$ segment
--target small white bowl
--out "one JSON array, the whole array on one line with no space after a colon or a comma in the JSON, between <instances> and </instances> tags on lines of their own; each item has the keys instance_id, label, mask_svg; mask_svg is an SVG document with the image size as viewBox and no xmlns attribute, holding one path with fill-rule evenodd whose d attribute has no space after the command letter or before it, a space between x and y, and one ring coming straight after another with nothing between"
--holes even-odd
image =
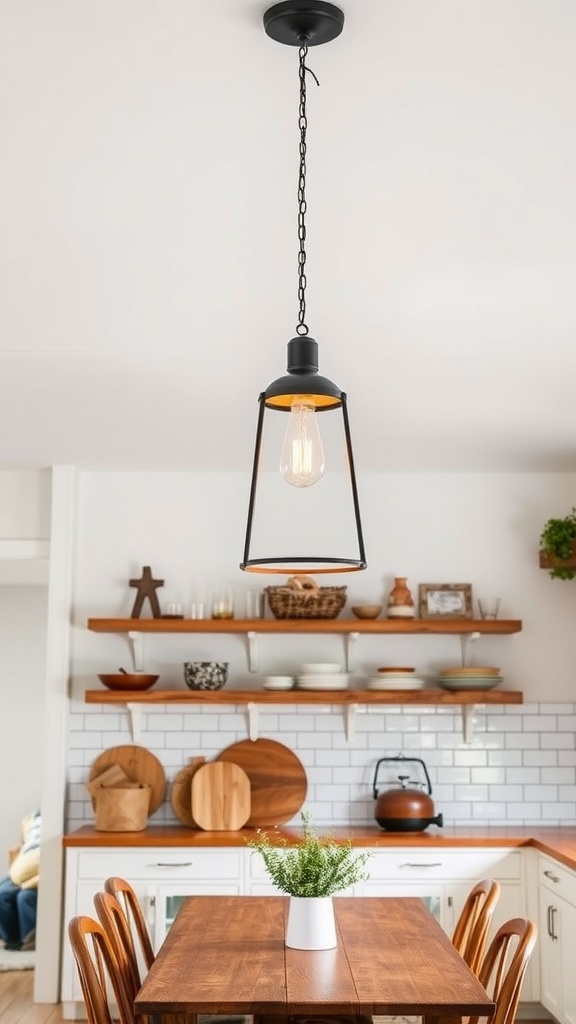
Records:
<instances>
[{"instance_id":1,"label":"small white bowl","mask_svg":"<svg viewBox=\"0 0 576 1024\"><path fill-rule=\"evenodd\" d=\"M263 686L265 689L278 690L290 690L294 685L294 678L290 676L265 676L264 679Z\"/></svg>"},{"instance_id":2,"label":"small white bowl","mask_svg":"<svg viewBox=\"0 0 576 1024\"><path fill-rule=\"evenodd\" d=\"M334 663L305 663L300 666L299 673L300 675L321 674L328 674L332 675L341 673L341 665Z\"/></svg>"}]
</instances>

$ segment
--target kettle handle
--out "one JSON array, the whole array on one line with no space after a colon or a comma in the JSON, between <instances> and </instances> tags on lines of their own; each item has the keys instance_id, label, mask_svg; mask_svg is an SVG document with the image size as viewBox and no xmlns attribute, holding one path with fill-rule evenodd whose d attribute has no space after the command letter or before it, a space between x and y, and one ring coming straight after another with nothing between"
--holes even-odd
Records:
<instances>
[{"instance_id":1,"label":"kettle handle","mask_svg":"<svg viewBox=\"0 0 576 1024\"><path fill-rule=\"evenodd\" d=\"M422 766L426 780L429 795L432 795L432 788L429 774L424 761L419 758L406 758L404 755L400 754L394 757L383 757L377 761L375 771L373 783L373 797L376 799L378 795L377 785L377 778L379 766L384 762L394 762L398 763L413 762L418 763Z\"/></svg>"}]
</instances>

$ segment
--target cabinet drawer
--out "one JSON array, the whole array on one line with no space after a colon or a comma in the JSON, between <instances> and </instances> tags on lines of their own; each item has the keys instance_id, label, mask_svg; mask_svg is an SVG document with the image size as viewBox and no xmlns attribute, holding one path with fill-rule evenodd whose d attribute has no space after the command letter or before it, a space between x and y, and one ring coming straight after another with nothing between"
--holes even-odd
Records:
<instances>
[{"instance_id":1,"label":"cabinet drawer","mask_svg":"<svg viewBox=\"0 0 576 1024\"><path fill-rule=\"evenodd\" d=\"M412 878L454 881L458 880L477 881L485 877L509 880L520 880L522 876L521 851L504 849L487 849L470 851L466 849L445 851L437 848L422 850L411 847L401 850L377 852L368 862L367 869L372 880L389 880L408 881Z\"/></svg>"},{"instance_id":2,"label":"cabinet drawer","mask_svg":"<svg viewBox=\"0 0 576 1024\"><path fill-rule=\"evenodd\" d=\"M539 884L576 907L576 874L560 865L554 860L543 855L539 855L538 860Z\"/></svg>"},{"instance_id":3,"label":"cabinet drawer","mask_svg":"<svg viewBox=\"0 0 576 1024\"><path fill-rule=\"evenodd\" d=\"M127 852L125 848L116 848L103 851L87 852L80 855L78 862L78 879L103 879L113 875L119 875L129 881L140 879L151 881L163 881L201 879L239 879L242 873L242 851L230 850L195 850L188 848L157 848Z\"/></svg>"}]
</instances>

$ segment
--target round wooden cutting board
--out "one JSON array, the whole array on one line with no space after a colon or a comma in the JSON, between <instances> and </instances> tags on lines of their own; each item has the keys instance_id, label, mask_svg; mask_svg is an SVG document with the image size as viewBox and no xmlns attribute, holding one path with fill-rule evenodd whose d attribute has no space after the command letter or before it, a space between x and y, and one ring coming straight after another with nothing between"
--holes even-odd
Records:
<instances>
[{"instance_id":1,"label":"round wooden cutting board","mask_svg":"<svg viewBox=\"0 0 576 1024\"><path fill-rule=\"evenodd\" d=\"M176 815L183 824L191 828L199 828L192 815L191 804L191 784L193 775L205 762L205 757L201 756L189 757L189 763L178 772L173 781L171 793L171 804Z\"/></svg>"},{"instance_id":2,"label":"round wooden cutting board","mask_svg":"<svg viewBox=\"0 0 576 1024\"><path fill-rule=\"evenodd\" d=\"M106 769L114 765L119 765L131 781L151 785L149 813L151 814L160 806L164 799L166 790L166 778L163 766L153 753L143 747L136 745L125 745L110 748L97 757L91 766L89 780L90 782Z\"/></svg>"},{"instance_id":3,"label":"round wooden cutting board","mask_svg":"<svg viewBox=\"0 0 576 1024\"><path fill-rule=\"evenodd\" d=\"M236 763L245 771L250 781L251 793L251 806L250 815L246 823L250 827L257 826L262 827L285 823L296 815L305 801L307 790L307 779L304 767L296 755L286 746L272 739L260 738L253 740L246 740L235 743L223 750L214 760Z\"/></svg>"},{"instance_id":4,"label":"round wooden cutting board","mask_svg":"<svg viewBox=\"0 0 576 1024\"><path fill-rule=\"evenodd\" d=\"M221 761L206 764L199 767L192 777L191 786L191 812L194 820L200 828L205 830L228 831L241 829L246 823L250 814L251 795L250 790L250 782L246 773L236 764Z\"/></svg>"}]
</instances>

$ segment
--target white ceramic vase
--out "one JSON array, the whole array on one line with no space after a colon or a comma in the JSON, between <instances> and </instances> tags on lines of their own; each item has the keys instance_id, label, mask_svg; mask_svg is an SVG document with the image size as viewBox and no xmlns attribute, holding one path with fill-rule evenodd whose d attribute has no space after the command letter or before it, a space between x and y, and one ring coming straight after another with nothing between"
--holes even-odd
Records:
<instances>
[{"instance_id":1,"label":"white ceramic vase","mask_svg":"<svg viewBox=\"0 0 576 1024\"><path fill-rule=\"evenodd\" d=\"M337 944L336 929L332 897L299 897L291 896L290 898L285 945L291 948L313 950L335 948Z\"/></svg>"}]
</instances>

